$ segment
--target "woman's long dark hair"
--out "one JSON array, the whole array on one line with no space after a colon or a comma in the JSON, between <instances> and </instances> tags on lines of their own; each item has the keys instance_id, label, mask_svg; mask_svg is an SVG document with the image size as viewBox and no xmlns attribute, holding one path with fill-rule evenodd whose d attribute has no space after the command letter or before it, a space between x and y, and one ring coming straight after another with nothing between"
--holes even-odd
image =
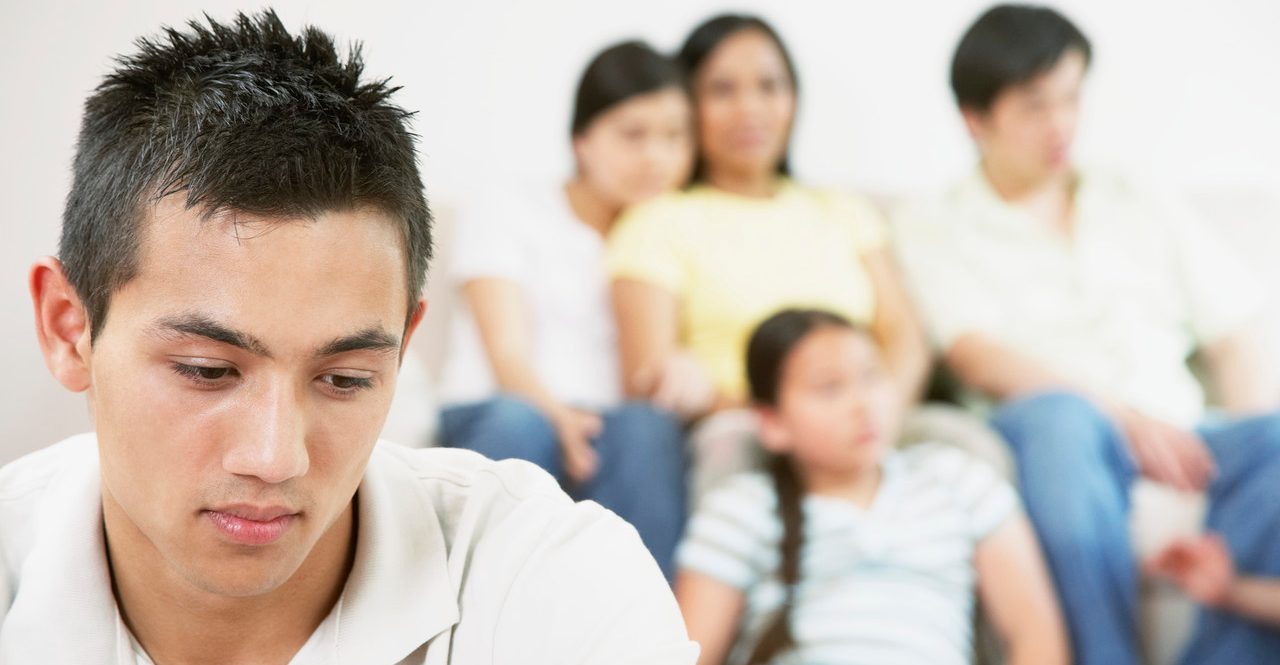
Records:
<instances>
[{"instance_id":1,"label":"woman's long dark hair","mask_svg":"<svg viewBox=\"0 0 1280 665\"><path fill-rule=\"evenodd\" d=\"M576 91L571 128L571 136L579 136L604 112L629 99L669 88L685 88L685 78L682 68L672 60L660 54L647 44L640 41L626 41L607 48L594 57L582 74Z\"/></svg>"},{"instance_id":2,"label":"woman's long dark hair","mask_svg":"<svg viewBox=\"0 0 1280 665\"><path fill-rule=\"evenodd\" d=\"M705 21L694 29L687 38L676 56L676 61L683 69L696 103L692 88L701 67L713 51L727 38L744 30L758 30L770 38L779 50L788 73L793 91L798 94L799 82L797 71L790 53L777 31L763 19L755 15L721 14ZM706 169L705 158L699 149L694 168L693 182L705 181ZM777 175L787 176L791 174L788 147L777 167Z\"/></svg>"},{"instance_id":3,"label":"woman's long dark hair","mask_svg":"<svg viewBox=\"0 0 1280 665\"><path fill-rule=\"evenodd\" d=\"M748 665L764 665L780 654L795 647L794 635L791 630L791 619L801 572L800 554L804 538L803 504L804 486L790 459L786 455L773 454L768 458L767 467L772 478L777 496L777 510L782 526L780 577L785 596L780 609L762 633L748 660ZM836 327L858 330L849 320L828 311L805 309L787 309L774 314L759 325L750 338L747 348L747 375L752 400L756 405L775 406L786 360L800 342L819 327Z\"/></svg>"}]
</instances>

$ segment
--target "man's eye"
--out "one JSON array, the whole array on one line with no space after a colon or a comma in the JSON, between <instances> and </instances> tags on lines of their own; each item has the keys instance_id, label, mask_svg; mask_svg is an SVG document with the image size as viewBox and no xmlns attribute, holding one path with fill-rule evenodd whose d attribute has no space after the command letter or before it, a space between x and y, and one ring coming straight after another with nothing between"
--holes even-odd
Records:
<instances>
[{"instance_id":1,"label":"man's eye","mask_svg":"<svg viewBox=\"0 0 1280 665\"><path fill-rule=\"evenodd\" d=\"M212 383L233 375L235 370L229 367L212 367L173 363L173 370L180 375L184 376L197 382Z\"/></svg>"},{"instance_id":2,"label":"man's eye","mask_svg":"<svg viewBox=\"0 0 1280 665\"><path fill-rule=\"evenodd\" d=\"M372 380L368 378L347 376L332 374L327 374L322 377L323 381L331 386L339 392L354 392L372 387Z\"/></svg>"}]
</instances>

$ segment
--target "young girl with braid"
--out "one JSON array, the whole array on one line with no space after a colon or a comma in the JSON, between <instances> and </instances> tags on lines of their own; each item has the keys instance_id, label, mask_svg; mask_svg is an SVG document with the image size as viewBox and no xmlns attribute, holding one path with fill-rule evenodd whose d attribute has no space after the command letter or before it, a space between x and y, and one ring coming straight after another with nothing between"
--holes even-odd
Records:
<instances>
[{"instance_id":1,"label":"young girl with braid","mask_svg":"<svg viewBox=\"0 0 1280 665\"><path fill-rule=\"evenodd\" d=\"M771 455L766 472L737 475L706 498L692 522L679 552L676 591L691 637L703 646L699 665L809 663L835 665L860 663L941 665L971 663L974 587L1002 641L1008 665L1050 665L1069 662L1067 640L1045 566L1013 489L982 462L950 446L929 443L893 451L892 386L871 336L838 315L824 311L791 309L773 315L755 330L746 349L750 395L760 418L760 442Z\"/></svg>"}]
</instances>

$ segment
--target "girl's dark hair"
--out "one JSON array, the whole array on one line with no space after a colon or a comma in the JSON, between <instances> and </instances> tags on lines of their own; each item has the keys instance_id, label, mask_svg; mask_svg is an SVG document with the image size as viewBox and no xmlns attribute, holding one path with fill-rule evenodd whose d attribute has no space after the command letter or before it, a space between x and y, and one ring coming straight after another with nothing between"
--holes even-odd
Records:
<instances>
[{"instance_id":1,"label":"girl's dark hair","mask_svg":"<svg viewBox=\"0 0 1280 665\"><path fill-rule=\"evenodd\" d=\"M804 534L802 499L804 494L803 484L788 456L774 454L769 457L766 465L775 486L778 513L782 526L780 575L785 595L781 608L762 633L748 660L748 665L762 665L796 645L790 624L801 567L800 557ZM837 327L858 330L850 321L839 315L823 310L787 309L774 314L759 325L750 337L747 348L747 372L751 398L758 405L776 406L783 371L787 358L801 341L818 328Z\"/></svg>"},{"instance_id":2,"label":"girl's dark hair","mask_svg":"<svg viewBox=\"0 0 1280 665\"><path fill-rule=\"evenodd\" d=\"M781 55L790 79L793 91L799 91L799 81L795 65L789 51L777 31L768 23L758 16L737 14L721 14L705 21L694 29L687 38L676 57L676 61L682 66L691 86L705 61L724 40L744 30L756 30L765 34L776 46ZM705 179L705 159L699 150L692 180L698 182ZM777 167L777 174L785 176L791 175L788 147Z\"/></svg>"},{"instance_id":3,"label":"girl's dark hair","mask_svg":"<svg viewBox=\"0 0 1280 665\"><path fill-rule=\"evenodd\" d=\"M607 48L601 52L588 64L581 77L577 88L571 127L571 136L577 136L584 132L597 117L614 106L635 97L669 88L683 88L685 80L683 72L677 64L642 41L626 41Z\"/></svg>"}]
</instances>

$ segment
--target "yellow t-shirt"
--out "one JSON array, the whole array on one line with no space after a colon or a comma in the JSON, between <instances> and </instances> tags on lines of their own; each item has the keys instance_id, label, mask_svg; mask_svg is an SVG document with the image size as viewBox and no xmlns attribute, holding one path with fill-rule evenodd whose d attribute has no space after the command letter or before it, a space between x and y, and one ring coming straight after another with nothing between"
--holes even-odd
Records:
<instances>
[{"instance_id":1,"label":"yellow t-shirt","mask_svg":"<svg viewBox=\"0 0 1280 665\"><path fill-rule=\"evenodd\" d=\"M663 287L679 297L681 309L681 341L707 369L719 390L729 397L746 397L745 347L753 328L770 315L787 307L823 308L843 315L858 323L870 324L875 312L874 290L861 256L885 246L886 234L882 217L868 201L844 193L802 187L783 179L775 196L767 199L743 197L704 186L660 197L627 212L608 237L607 266L612 279L632 279Z\"/></svg>"}]
</instances>

